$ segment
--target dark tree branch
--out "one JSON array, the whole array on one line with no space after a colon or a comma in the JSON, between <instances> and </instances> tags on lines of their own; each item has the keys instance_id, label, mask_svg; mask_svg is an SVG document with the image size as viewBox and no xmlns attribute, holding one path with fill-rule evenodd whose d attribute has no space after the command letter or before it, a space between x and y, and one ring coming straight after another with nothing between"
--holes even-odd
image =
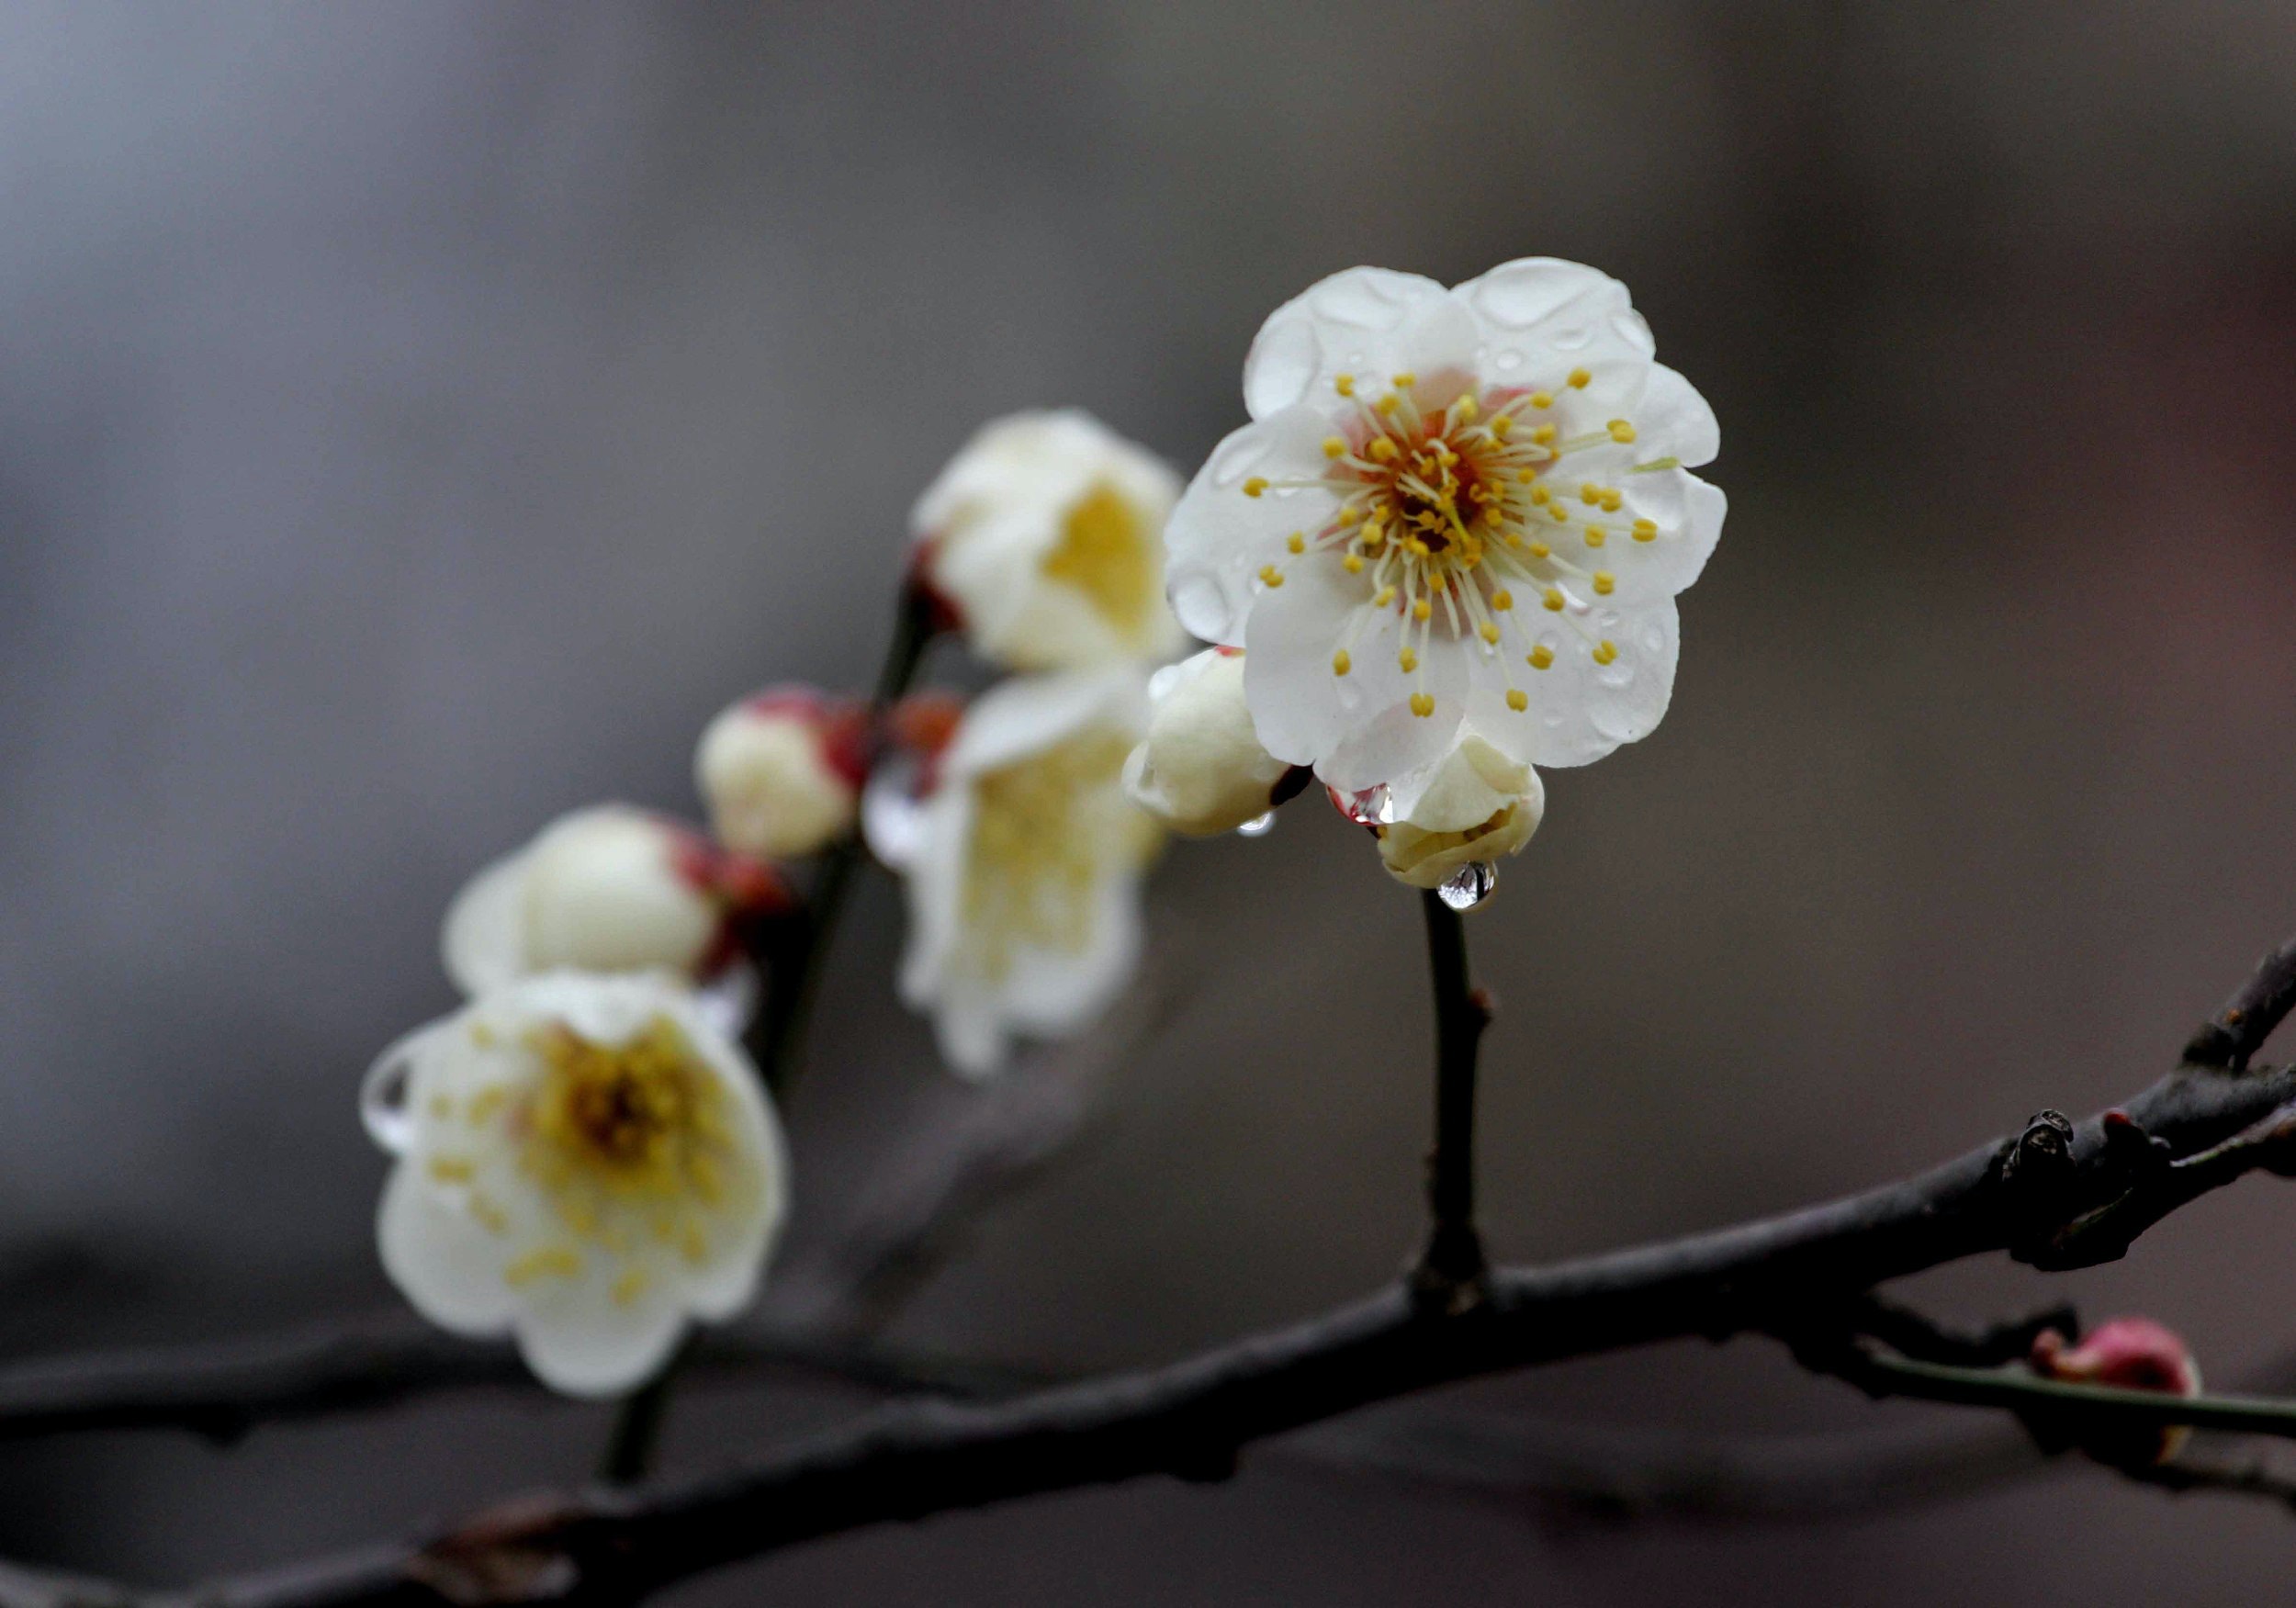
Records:
<instances>
[{"instance_id":1,"label":"dark tree branch","mask_svg":"<svg viewBox=\"0 0 2296 1608\"><path fill-rule=\"evenodd\" d=\"M1908 1181L1817 1208L1682 1240L1536 1269L1494 1271L1488 1302L1460 1319L1429 1316L1403 1286L1317 1319L1171 1365L983 1404L925 1400L889 1404L844 1427L710 1477L574 1494L489 1515L381 1564L370 1556L300 1577L291 1590L267 1579L203 1591L207 1602L297 1608L386 1602L576 1600L637 1596L732 1561L856 1526L1156 1473L1204 1479L1226 1475L1243 1445L1374 1402L1487 1372L1682 1335L1792 1329L1878 1283L1968 1254L2004 1249L2030 1227L2027 1201L1999 1180L2007 1140ZM2296 1078L2284 1069L2235 1075L2188 1068L2129 1103L2131 1116L2180 1155L2221 1141L2296 1095ZM2069 1198L2123 1186L2097 1118L2073 1130ZM2157 1397L2141 1407L2167 1422L2176 1404Z\"/></svg>"},{"instance_id":2,"label":"dark tree branch","mask_svg":"<svg viewBox=\"0 0 2296 1608\"><path fill-rule=\"evenodd\" d=\"M1421 894L1428 940L1435 1025L1435 1136L1428 1164L1429 1237L1412 1280L1422 1299L1438 1310L1459 1312L1484 1299L1485 1254L1475 1220L1474 1166L1476 1083L1480 1041L1492 1017L1490 997L1471 985L1462 917L1433 889Z\"/></svg>"},{"instance_id":3,"label":"dark tree branch","mask_svg":"<svg viewBox=\"0 0 2296 1608\"><path fill-rule=\"evenodd\" d=\"M2250 978L2237 990L2215 1018L2203 1025L2185 1048L2182 1058L2189 1064L2241 1072L2296 1004L2296 939L2292 939L2263 958Z\"/></svg>"}]
</instances>

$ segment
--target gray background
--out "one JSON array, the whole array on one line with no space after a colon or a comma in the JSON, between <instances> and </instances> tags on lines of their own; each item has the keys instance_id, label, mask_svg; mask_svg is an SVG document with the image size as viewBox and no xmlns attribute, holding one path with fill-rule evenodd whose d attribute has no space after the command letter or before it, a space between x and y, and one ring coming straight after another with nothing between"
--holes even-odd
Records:
<instances>
[{"instance_id":1,"label":"gray background","mask_svg":"<svg viewBox=\"0 0 2296 1608\"><path fill-rule=\"evenodd\" d=\"M613 795L688 812L690 742L720 703L770 679L859 682L875 662L910 499L978 421L1014 407L1076 402L1187 466L1240 417L1238 365L1259 318L1315 276L1362 261L1458 278L1519 253L1569 255L1616 272L1723 420L1730 525L1694 592L1674 713L1647 744L1550 781L1549 821L1472 936L1506 1012L1488 1047L1490 1235L1509 1259L1556 1257L1778 1209L1913 1168L2052 1105L2088 1109L2146 1081L2261 949L2296 927L2289 821L2296 763L2296 11L2226 5L1086 5L489 7L369 3L325 6L6 5L0 28L0 1246L74 1246L75 1270L8 1300L7 1352L236 1331L389 1303L369 1233L381 1168L352 1114L366 1057L451 999L433 961L437 916L464 874L563 807ZM1311 1310L1390 1275L1412 1243L1426 1029L1415 910L1335 817L1303 804L1265 842L1176 847L1154 894L1187 995L1121 1070L1095 1143L982 1230L906 1327L920 1344L1066 1366L1144 1360ZM863 1602L2245 1602L2285 1589L2287 1515L2070 1478L1908 1514L1803 1528L1576 1527L1268 1462L1218 1490L1146 1485L855 1535L721 1578L692 1600ZM585 1467L601 1415L498 1400L262 1434L227 1453L157 1436L0 1448L0 1553L169 1580L360 1540ZM2286 1186L2253 1182L2181 1214L2119 1265L2054 1284L1998 1265L1932 1276L1916 1293L1969 1318L2070 1291L2178 1325L2226 1379L2296 1337ZM1925 1409L1871 1407L1753 1344L1665 1346L1482 1388L1494 1409L1712 1433L1934 1421ZM922 1029L887 1008L898 905L876 885L848 928L796 1127L803 1235L863 1184L872 1119L937 1079ZM726 1390L673 1424L672 1457L701 1464L850 1409L827 1393Z\"/></svg>"}]
</instances>

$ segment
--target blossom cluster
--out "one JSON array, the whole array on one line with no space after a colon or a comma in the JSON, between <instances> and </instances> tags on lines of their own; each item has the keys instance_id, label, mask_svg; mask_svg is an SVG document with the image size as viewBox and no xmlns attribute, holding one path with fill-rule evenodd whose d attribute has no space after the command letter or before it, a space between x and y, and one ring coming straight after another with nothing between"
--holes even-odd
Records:
<instances>
[{"instance_id":1,"label":"blossom cluster","mask_svg":"<svg viewBox=\"0 0 2296 1608\"><path fill-rule=\"evenodd\" d=\"M1077 410L1016 414L984 426L918 497L911 519L909 613L962 639L993 681L969 701L934 691L874 701L789 685L742 697L706 723L693 761L705 827L616 804L575 810L477 874L447 910L441 949L465 1005L385 1051L365 1085L367 1127L397 1161L377 1222L384 1266L420 1311L456 1333L513 1335L541 1378L575 1394L625 1391L662 1366L690 1321L728 1318L755 1293L790 1194L771 1079L742 1047L757 1000L814 925L799 861L868 852L904 880L910 923L898 991L931 1019L943 1059L970 1077L996 1072L1019 1036L1058 1037L1087 1027L1126 986L1142 945L1142 883L1165 835L1257 834L1276 806L1317 782L1343 816L1369 829L1388 873L1465 908L1540 826L1546 792L1534 767L1581 765L1649 732L1669 703L1678 640L1674 596L1698 575L1720 532L1723 496L1690 473L1717 450L1714 417L1684 379L1662 365L1622 285L1589 268L1538 258L1508 264L1457 287L1372 268L1335 275L1275 311L1250 349L1243 382L1248 422L1220 444L1187 484L1156 456Z\"/></svg>"}]
</instances>

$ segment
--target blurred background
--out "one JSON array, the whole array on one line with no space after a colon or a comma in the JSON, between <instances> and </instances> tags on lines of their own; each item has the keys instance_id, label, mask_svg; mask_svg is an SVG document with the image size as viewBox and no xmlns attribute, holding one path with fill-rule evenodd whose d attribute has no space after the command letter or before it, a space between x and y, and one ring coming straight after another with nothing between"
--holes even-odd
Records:
<instances>
[{"instance_id":1,"label":"blurred background","mask_svg":"<svg viewBox=\"0 0 2296 1608\"><path fill-rule=\"evenodd\" d=\"M233 1333L395 1306L371 1246L382 1164L355 1122L355 1083L377 1048L449 1006L435 923L464 875L568 806L616 796L691 815L690 745L723 702L774 679L865 681L882 647L910 500L977 422L1011 408L1078 403L1188 467L1241 416L1239 365L1260 319L1316 276L1365 261L1456 280L1522 253L1579 258L1615 273L1723 420L1729 527L1694 592L1673 714L1649 741L1550 782L1548 825L1470 933L1504 1013L1486 1049L1487 1229L1507 1260L1557 1258L1787 1207L1939 1160L2052 1105L2084 1111L2137 1088L2296 917L2296 8L2212 4L1030 4L906 6L14 4L0 8L0 1226L5 1355ZM1169 1001L1115 1072L1089 1142L979 1227L900 1329L934 1350L1063 1368L1143 1362L1312 1310L1392 1275L1415 1243L1428 1029L1416 909L1336 816L1302 804L1265 840L1176 846L1154 891ZM1529 1507L1411 1491L1267 1456L1223 1488L1151 1483L858 1534L717 1577L678 1601L890 1603L2252 1602L2280 1590L2296 1537L2285 1511L2064 1477L1849 1522L1559 1525ZM0 1447L0 1555L169 1582L365 1541L588 1467L602 1412L496 1397L261 1434L225 1451L161 1434ZM2058 1294L2172 1323L2226 1381L2296 1343L2289 1186L2254 1180L2180 1214L2118 1265L2055 1282L1987 1264L1919 1281L1938 1310L1978 1320ZM801 1248L866 1187L872 1133L945 1088L922 1026L891 1007L898 896L872 879L845 931L794 1122ZM1749 1342L1665 1346L1479 1387L1489 1411L1706 1436L1959 1422L1947 1410L1872 1405ZM671 1422L670 1462L703 1466L853 1409L794 1383L692 1391Z\"/></svg>"}]
</instances>

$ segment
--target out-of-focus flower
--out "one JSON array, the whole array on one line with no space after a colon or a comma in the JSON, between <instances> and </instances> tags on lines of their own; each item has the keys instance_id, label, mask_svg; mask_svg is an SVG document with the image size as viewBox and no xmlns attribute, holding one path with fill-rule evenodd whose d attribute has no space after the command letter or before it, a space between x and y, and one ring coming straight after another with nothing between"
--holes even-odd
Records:
<instances>
[{"instance_id":1,"label":"out-of-focus flower","mask_svg":"<svg viewBox=\"0 0 2296 1608\"><path fill-rule=\"evenodd\" d=\"M1226 438L1196 476L1167 526L1171 598L1181 623L1199 637L1248 649L1245 685L1262 744L1344 792L1371 788L1440 759L1466 720L1511 758L1541 765L1581 765L1650 732L1669 704L1679 641L1674 595L1695 579L1719 535L1724 495L1685 471L1714 457L1719 438L1713 413L1683 377L1652 359L1654 344L1625 287L1593 269L1549 259L1523 259L1450 289L1420 276L1359 267L1322 281L1270 316L1248 354L1243 384L1251 422Z\"/></svg>"},{"instance_id":2,"label":"out-of-focus flower","mask_svg":"<svg viewBox=\"0 0 2296 1608\"><path fill-rule=\"evenodd\" d=\"M725 709L705 729L696 753L695 776L718 840L737 851L771 859L812 854L851 829L868 768L868 716L864 706L797 685L768 690Z\"/></svg>"},{"instance_id":3,"label":"out-of-focus flower","mask_svg":"<svg viewBox=\"0 0 2296 1608\"><path fill-rule=\"evenodd\" d=\"M2199 1366L2179 1335L2155 1321L2141 1317L2118 1317L2098 1325L2076 1346L2054 1330L2044 1330L2032 1343L2028 1362L2036 1373L2052 1379L2196 1397L2202 1392ZM2085 1436L2079 1444L2095 1457L2114 1464L2157 1463L2174 1456L2190 1434L2183 1425L2160 1429L2128 1430Z\"/></svg>"},{"instance_id":4,"label":"out-of-focus flower","mask_svg":"<svg viewBox=\"0 0 2296 1608\"><path fill-rule=\"evenodd\" d=\"M1132 973L1141 942L1141 881L1161 833L1123 794L1122 766L1143 726L1146 700L1142 672L1129 668L1005 681L973 703L937 766L937 782L884 858L906 871L911 928L901 974L902 995L914 1007L931 1013L945 1058L967 1075L982 1076L1001 1065L1015 1032L1053 1038L1082 1029L1113 1001Z\"/></svg>"},{"instance_id":5,"label":"out-of-focus flower","mask_svg":"<svg viewBox=\"0 0 2296 1608\"><path fill-rule=\"evenodd\" d=\"M1179 488L1167 466L1079 410L1019 413L987 424L951 461L918 501L911 517L925 579L953 612L972 646L985 657L1022 671L1088 668L1121 659L1166 658L1185 643L1164 598L1163 528Z\"/></svg>"},{"instance_id":6,"label":"out-of-focus flower","mask_svg":"<svg viewBox=\"0 0 2296 1608\"><path fill-rule=\"evenodd\" d=\"M722 1321L749 1302L784 1211L787 1164L780 1128L744 1055L708 1025L692 994L663 977L557 973L525 979L488 994L388 1050L368 1075L362 1103L369 1131L399 1159L381 1198L377 1236L385 1270L420 1313L451 1332L477 1336L513 1333L529 1366L552 1389L583 1397L613 1394L640 1383L663 1365L690 1318Z\"/></svg>"},{"instance_id":7,"label":"out-of-focus flower","mask_svg":"<svg viewBox=\"0 0 2296 1608\"><path fill-rule=\"evenodd\" d=\"M744 900L771 898L778 885L768 869L750 864L730 866L745 874L727 880L728 864L697 834L642 810L606 804L561 815L526 846L486 867L456 896L445 921L441 949L448 976L467 995L475 995L520 977L563 967L602 973L663 970L694 980L711 975L731 956L728 908Z\"/></svg>"},{"instance_id":8,"label":"out-of-focus flower","mask_svg":"<svg viewBox=\"0 0 2296 1608\"><path fill-rule=\"evenodd\" d=\"M1273 806L1275 791L1293 767L1270 757L1258 742L1245 701L1244 656L1233 648L1210 648L1157 672L1149 683L1152 709L1145 739L1132 750L1124 770L1126 788L1132 800L1172 830L1188 836L1210 836L1234 829L1262 815Z\"/></svg>"},{"instance_id":9,"label":"out-of-focus flower","mask_svg":"<svg viewBox=\"0 0 2296 1608\"><path fill-rule=\"evenodd\" d=\"M1435 762L1398 779L1385 790L1386 803L1376 820L1382 862L1392 876L1411 886L1435 889L1470 863L1489 863L1521 850L1543 818L1544 789L1533 767L1507 756L1471 727L1461 732L1452 749Z\"/></svg>"}]
</instances>

